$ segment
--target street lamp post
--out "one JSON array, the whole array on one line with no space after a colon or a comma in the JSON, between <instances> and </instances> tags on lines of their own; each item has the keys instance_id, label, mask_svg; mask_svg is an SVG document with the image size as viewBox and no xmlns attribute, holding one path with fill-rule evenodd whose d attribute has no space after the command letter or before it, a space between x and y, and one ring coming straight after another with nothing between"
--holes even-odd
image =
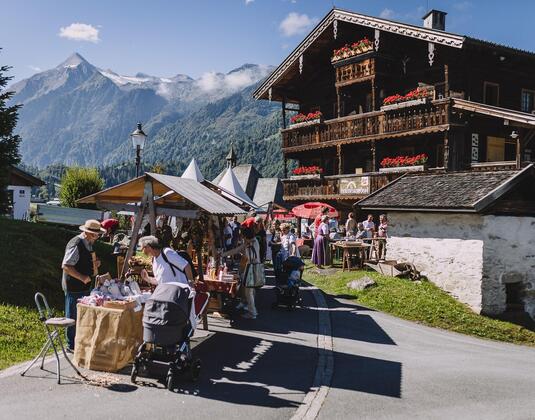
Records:
<instances>
[{"instance_id":1,"label":"street lamp post","mask_svg":"<svg viewBox=\"0 0 535 420\"><path fill-rule=\"evenodd\" d=\"M141 123L137 123L137 129L133 132L132 132L130 136L132 140L132 144L136 152L136 177L139 177L140 167L140 156L141 150L143 150L147 135L143 132Z\"/></svg>"},{"instance_id":2,"label":"street lamp post","mask_svg":"<svg viewBox=\"0 0 535 420\"><path fill-rule=\"evenodd\" d=\"M515 142L516 140L516 169L520 169L521 167L521 151L520 138L519 134L515 131L511 131L513 132L509 135Z\"/></svg>"}]
</instances>

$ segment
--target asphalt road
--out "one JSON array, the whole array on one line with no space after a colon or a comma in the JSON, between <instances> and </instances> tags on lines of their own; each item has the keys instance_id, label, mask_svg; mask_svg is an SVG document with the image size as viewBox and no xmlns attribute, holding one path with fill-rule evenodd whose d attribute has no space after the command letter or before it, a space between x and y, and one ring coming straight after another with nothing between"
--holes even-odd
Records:
<instances>
[{"instance_id":1,"label":"asphalt road","mask_svg":"<svg viewBox=\"0 0 535 420\"><path fill-rule=\"evenodd\" d=\"M56 385L54 374L33 368L27 378L0 371L0 418L18 419L97 418L105 419L170 418L221 419L292 418L311 389L318 364L318 313L330 313L334 369L325 398L316 399L315 404L322 404L318 417L328 419L384 418L451 419L530 419L535 417L535 349L481 340L429 328L359 307L348 301L327 297L328 308L317 310L311 291L303 291L305 307L292 312L270 309L274 291L268 289L259 292L259 319L230 321L210 318L210 334L198 338L195 350L203 363L201 378L196 385L185 383L174 392L167 391L163 384L153 379L144 379L144 383L133 386L126 375L91 373L94 379L111 381L113 385L105 387L69 380L63 385ZM63 375L72 377L72 371L64 366ZM46 367L53 371L54 365L50 362Z\"/></svg>"}]
</instances>

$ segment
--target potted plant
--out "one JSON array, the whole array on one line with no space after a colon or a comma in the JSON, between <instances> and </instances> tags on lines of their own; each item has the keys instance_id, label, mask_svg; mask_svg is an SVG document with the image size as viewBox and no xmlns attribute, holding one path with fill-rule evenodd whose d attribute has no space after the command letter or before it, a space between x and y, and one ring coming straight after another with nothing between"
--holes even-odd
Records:
<instances>
[{"instance_id":1,"label":"potted plant","mask_svg":"<svg viewBox=\"0 0 535 420\"><path fill-rule=\"evenodd\" d=\"M380 162L380 167L379 172L405 172L422 171L426 169L426 164L428 160L428 156L424 153L413 156L408 156L386 157Z\"/></svg>"},{"instance_id":2,"label":"potted plant","mask_svg":"<svg viewBox=\"0 0 535 420\"><path fill-rule=\"evenodd\" d=\"M432 91L425 88L418 87L404 95L396 94L386 97L383 101L383 105L380 109L384 111L392 109L397 109L401 107L405 107L417 105L426 103L431 97Z\"/></svg>"},{"instance_id":3,"label":"potted plant","mask_svg":"<svg viewBox=\"0 0 535 420\"><path fill-rule=\"evenodd\" d=\"M292 172L291 179L321 179L323 172L323 168L316 166L302 166L295 168Z\"/></svg>"},{"instance_id":4,"label":"potted plant","mask_svg":"<svg viewBox=\"0 0 535 420\"><path fill-rule=\"evenodd\" d=\"M290 123L293 127L300 126L316 124L322 122L322 114L319 110L314 112L311 112L307 114L299 113L290 118Z\"/></svg>"}]
</instances>

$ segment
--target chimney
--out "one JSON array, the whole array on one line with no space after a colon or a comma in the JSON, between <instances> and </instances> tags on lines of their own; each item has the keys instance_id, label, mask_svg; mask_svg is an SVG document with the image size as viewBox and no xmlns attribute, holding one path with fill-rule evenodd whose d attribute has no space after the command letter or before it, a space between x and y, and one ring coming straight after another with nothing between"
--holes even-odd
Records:
<instances>
[{"instance_id":1,"label":"chimney","mask_svg":"<svg viewBox=\"0 0 535 420\"><path fill-rule=\"evenodd\" d=\"M445 18L447 13L442 11L436 10L433 9L426 14L423 18L423 26L426 28L434 29L438 30L445 31Z\"/></svg>"}]
</instances>

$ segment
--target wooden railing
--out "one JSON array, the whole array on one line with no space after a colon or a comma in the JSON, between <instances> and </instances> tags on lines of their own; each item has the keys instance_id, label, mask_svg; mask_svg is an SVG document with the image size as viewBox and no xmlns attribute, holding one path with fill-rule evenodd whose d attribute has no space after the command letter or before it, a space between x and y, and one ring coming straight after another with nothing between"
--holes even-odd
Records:
<instances>
[{"instance_id":1,"label":"wooden railing","mask_svg":"<svg viewBox=\"0 0 535 420\"><path fill-rule=\"evenodd\" d=\"M360 79L364 79L375 74L375 58L369 58L362 61L348 64L336 68L336 85L339 86L356 82L360 80Z\"/></svg>"},{"instance_id":2,"label":"wooden railing","mask_svg":"<svg viewBox=\"0 0 535 420\"><path fill-rule=\"evenodd\" d=\"M372 112L330 120L310 126L286 129L282 131L283 148L290 148L357 138L369 136L383 136L387 137L392 134L414 131L436 126L448 124L449 120L448 110L449 100L440 100L413 107L401 108L396 110Z\"/></svg>"},{"instance_id":3,"label":"wooden railing","mask_svg":"<svg viewBox=\"0 0 535 420\"><path fill-rule=\"evenodd\" d=\"M367 174L331 176L315 179L298 179L298 177L283 180L284 194L284 199L301 199L326 198L334 196L341 198L344 196L351 197L364 197L384 186L401 175L400 173L390 173L386 174L380 173L369 173Z\"/></svg>"}]
</instances>

